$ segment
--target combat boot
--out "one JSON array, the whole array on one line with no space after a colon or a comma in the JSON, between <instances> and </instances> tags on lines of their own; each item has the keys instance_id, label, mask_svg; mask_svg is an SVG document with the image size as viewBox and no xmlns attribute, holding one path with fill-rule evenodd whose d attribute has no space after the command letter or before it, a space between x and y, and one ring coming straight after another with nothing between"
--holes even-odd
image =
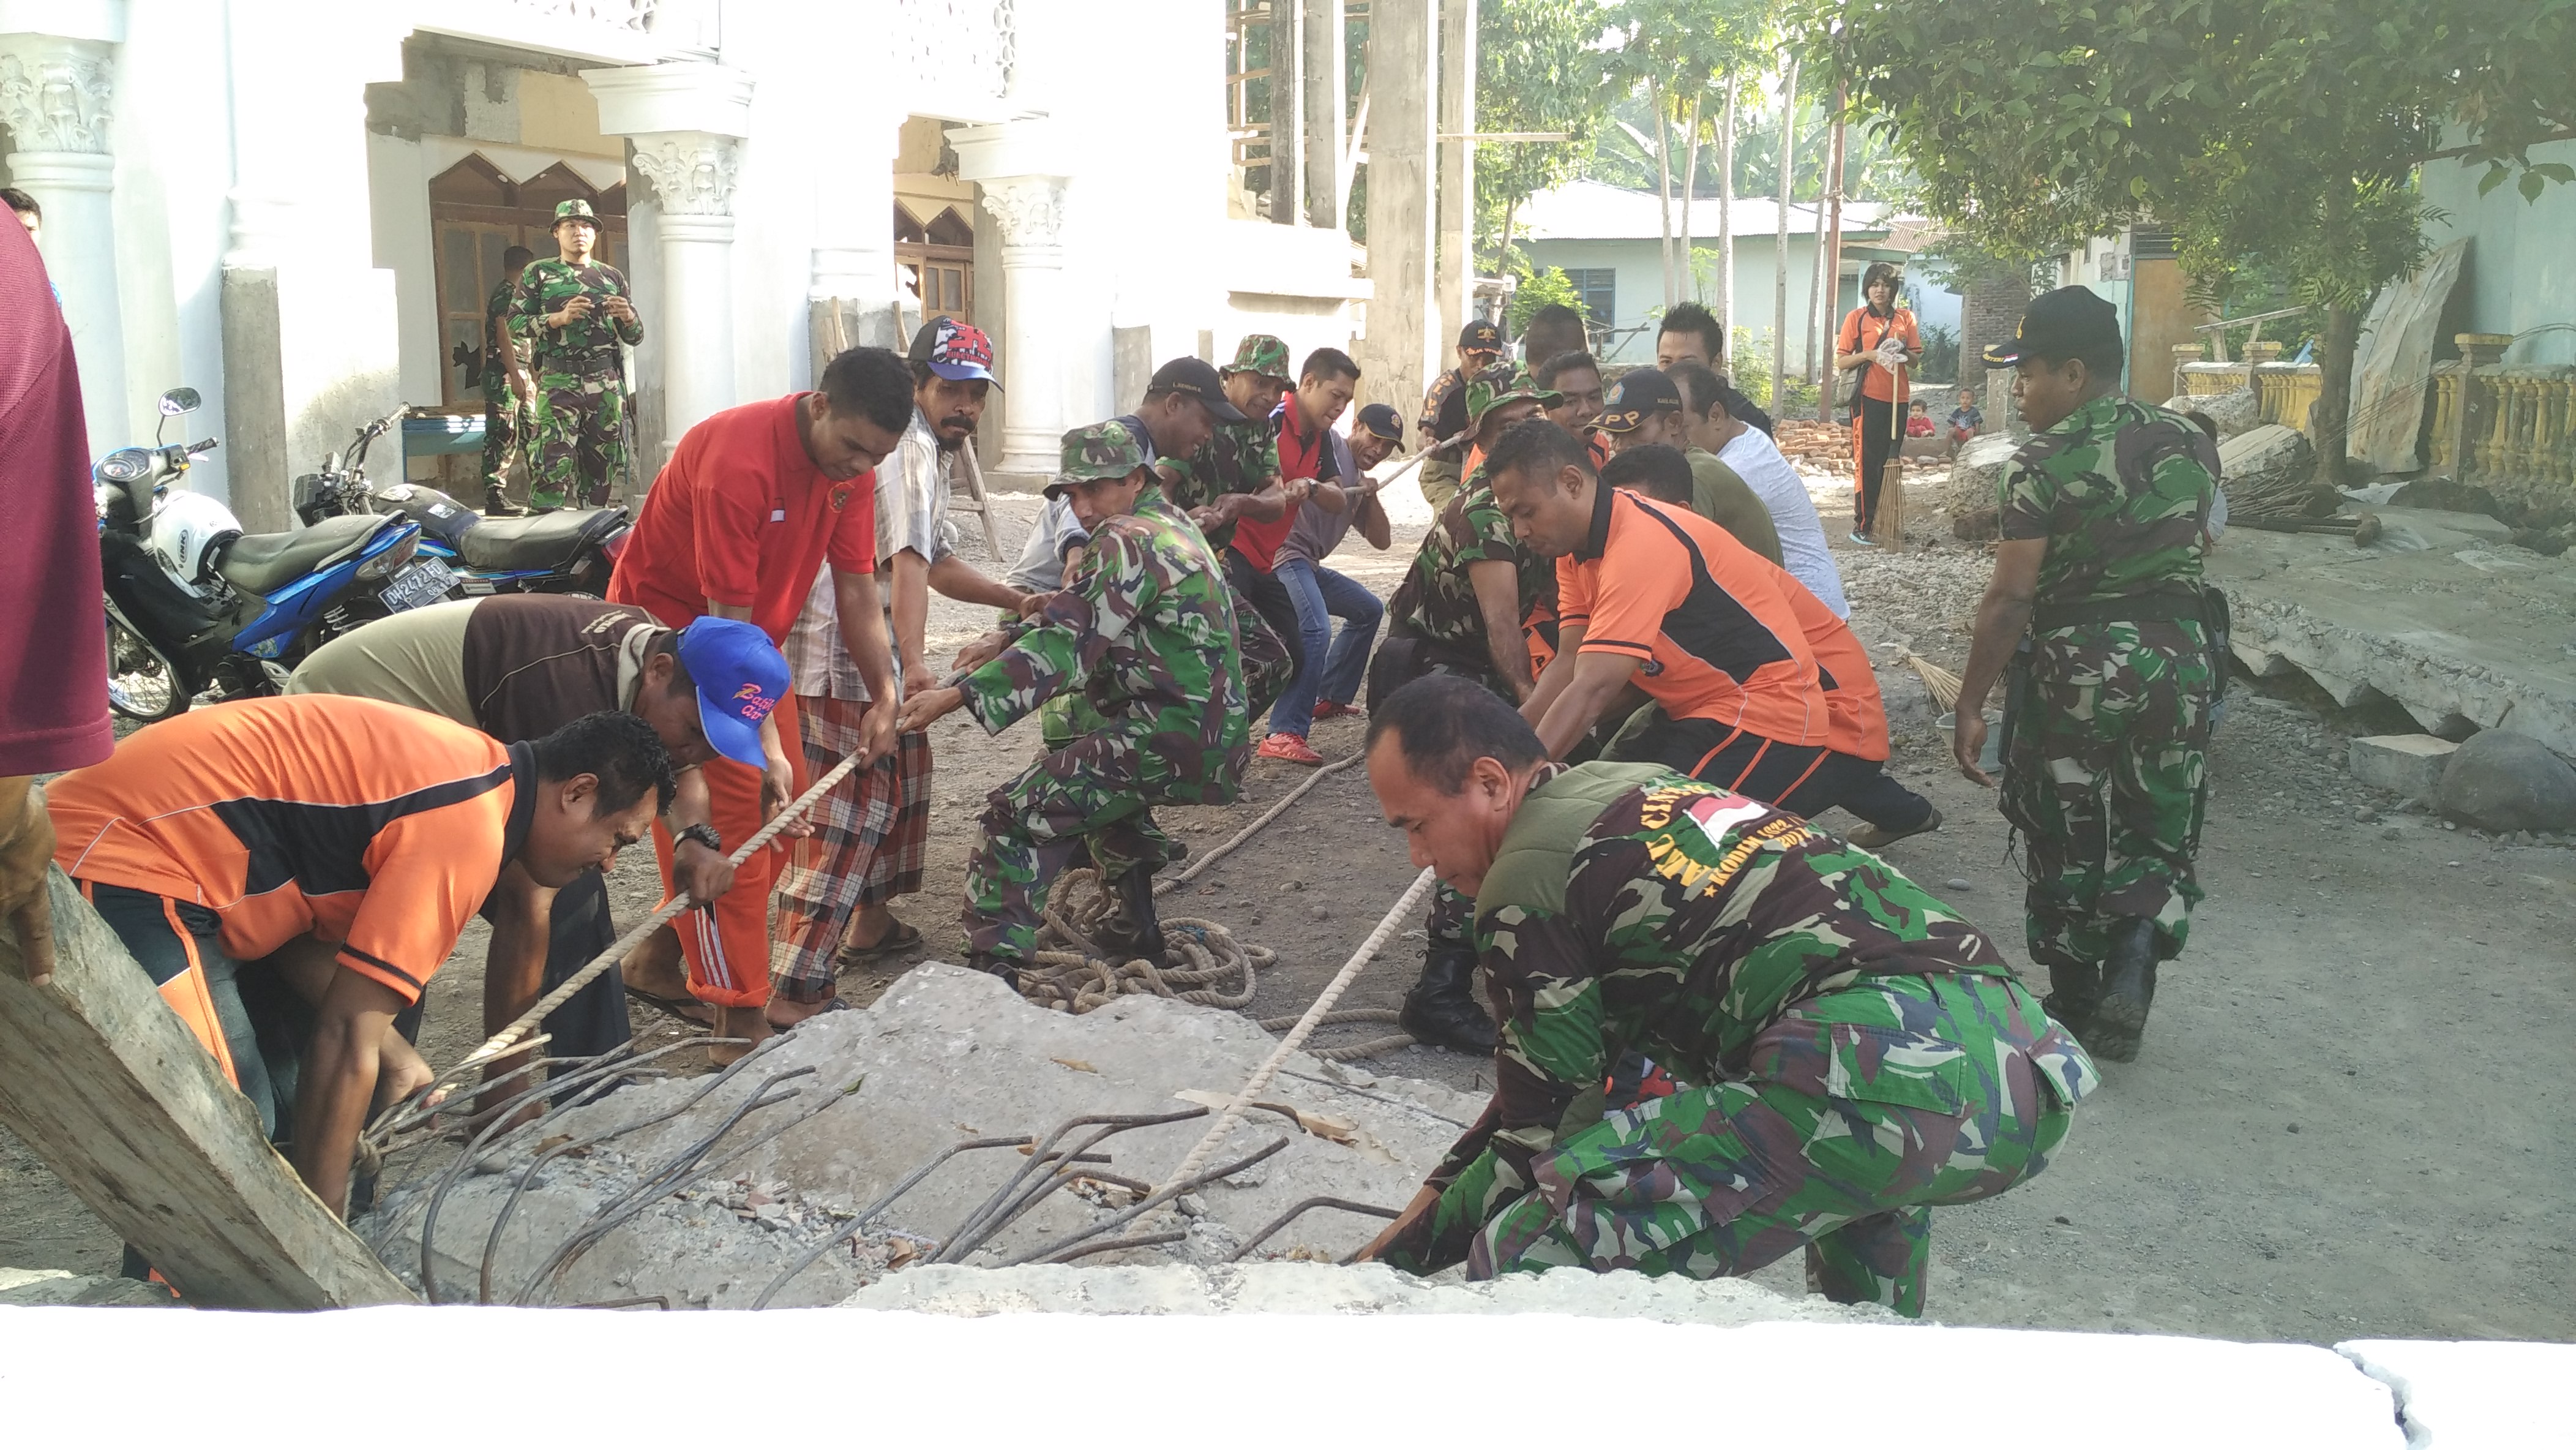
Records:
<instances>
[{"instance_id":1,"label":"combat boot","mask_svg":"<svg viewBox=\"0 0 2576 1450\"><path fill-rule=\"evenodd\" d=\"M2094 1012L2101 996L2101 968L2093 964L2060 965L2052 964L2048 967L2051 991L2040 1003L2050 1018L2089 1044Z\"/></svg>"},{"instance_id":2,"label":"combat boot","mask_svg":"<svg viewBox=\"0 0 2576 1450\"><path fill-rule=\"evenodd\" d=\"M1474 949L1455 945L1435 945L1428 951L1422 976L1406 997L1398 1025L1421 1042L1461 1052L1484 1055L1492 1053L1497 1043L1492 1017L1471 995L1477 960Z\"/></svg>"},{"instance_id":3,"label":"combat boot","mask_svg":"<svg viewBox=\"0 0 2576 1450\"><path fill-rule=\"evenodd\" d=\"M967 953L964 965L969 969L998 977L1015 991L1020 990L1020 979L1017 964L1012 960L991 953L977 951Z\"/></svg>"},{"instance_id":4,"label":"combat boot","mask_svg":"<svg viewBox=\"0 0 2576 1450\"><path fill-rule=\"evenodd\" d=\"M2102 971L2102 991L2092 1014L2092 1030L2079 1036L2093 1056L2123 1064L2136 1058L2156 986L2155 925L2150 919L2132 918L2123 920L2112 934L2112 943Z\"/></svg>"},{"instance_id":5,"label":"combat boot","mask_svg":"<svg viewBox=\"0 0 2576 1450\"><path fill-rule=\"evenodd\" d=\"M1152 867L1138 866L1104 885L1114 895L1115 903L1109 916L1095 934L1097 944L1117 962L1141 957L1159 968L1167 964L1167 945L1159 924L1154 898Z\"/></svg>"},{"instance_id":6,"label":"combat boot","mask_svg":"<svg viewBox=\"0 0 2576 1450\"><path fill-rule=\"evenodd\" d=\"M496 518L517 517L525 512L509 500L500 485L487 483L485 506L482 511L486 517Z\"/></svg>"}]
</instances>

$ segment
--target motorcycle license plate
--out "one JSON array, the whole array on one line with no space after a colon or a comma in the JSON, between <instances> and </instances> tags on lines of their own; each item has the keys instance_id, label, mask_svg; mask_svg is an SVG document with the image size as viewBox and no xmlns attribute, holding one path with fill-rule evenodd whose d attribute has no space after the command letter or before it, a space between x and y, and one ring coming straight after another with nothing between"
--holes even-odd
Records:
<instances>
[{"instance_id":1,"label":"motorcycle license plate","mask_svg":"<svg viewBox=\"0 0 2576 1450\"><path fill-rule=\"evenodd\" d=\"M380 599L389 612L399 612L444 600L454 584L454 577L445 563L437 559L422 559L409 564L397 574L393 582L378 593Z\"/></svg>"}]
</instances>

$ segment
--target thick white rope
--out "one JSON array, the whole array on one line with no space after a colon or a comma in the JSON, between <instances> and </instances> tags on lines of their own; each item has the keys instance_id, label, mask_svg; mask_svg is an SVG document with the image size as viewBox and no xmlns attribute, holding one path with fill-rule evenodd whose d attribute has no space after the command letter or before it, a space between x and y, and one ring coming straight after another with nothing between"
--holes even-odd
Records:
<instances>
[{"instance_id":1,"label":"thick white rope","mask_svg":"<svg viewBox=\"0 0 2576 1450\"><path fill-rule=\"evenodd\" d=\"M513 1049L549 1015L669 921L698 904L682 892L628 932L453 1067L429 1091L459 1088L464 1073ZM861 754L853 751L728 856L729 863L737 867L767 845L861 764Z\"/></svg>"},{"instance_id":2,"label":"thick white rope","mask_svg":"<svg viewBox=\"0 0 2576 1450\"><path fill-rule=\"evenodd\" d=\"M1196 1174L1254 1102L1263 1093L1290 1056L1297 1052L1347 989L1403 922L1411 917L1437 879L1427 866L1386 914L1282 1041L1231 1099L1204 1136L1160 1186L1165 1189Z\"/></svg>"}]
</instances>

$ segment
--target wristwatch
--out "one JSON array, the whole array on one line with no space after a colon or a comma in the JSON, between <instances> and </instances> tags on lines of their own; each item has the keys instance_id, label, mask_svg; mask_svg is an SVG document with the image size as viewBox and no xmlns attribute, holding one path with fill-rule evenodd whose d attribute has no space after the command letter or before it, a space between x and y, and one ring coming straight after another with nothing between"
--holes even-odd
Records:
<instances>
[{"instance_id":1,"label":"wristwatch","mask_svg":"<svg viewBox=\"0 0 2576 1450\"><path fill-rule=\"evenodd\" d=\"M711 824L697 822L676 832L675 841L693 841L720 855L725 851L721 836Z\"/></svg>"}]
</instances>

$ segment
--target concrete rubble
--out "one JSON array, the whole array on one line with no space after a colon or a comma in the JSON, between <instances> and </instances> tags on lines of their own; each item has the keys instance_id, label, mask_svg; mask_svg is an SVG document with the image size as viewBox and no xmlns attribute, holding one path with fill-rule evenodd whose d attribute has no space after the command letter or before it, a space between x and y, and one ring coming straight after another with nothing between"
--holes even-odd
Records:
<instances>
[{"instance_id":1,"label":"concrete rubble","mask_svg":"<svg viewBox=\"0 0 2576 1450\"><path fill-rule=\"evenodd\" d=\"M2451 754L2442 771L2436 803L2443 817L2499 834L2520 831L2545 832L2576 829L2576 770L2533 739L2513 731L2491 730L2477 734Z\"/></svg>"},{"instance_id":2,"label":"concrete rubble","mask_svg":"<svg viewBox=\"0 0 2576 1450\"><path fill-rule=\"evenodd\" d=\"M2178 413L2201 412L2216 425L2220 441L2232 439L2261 425L2259 398L2251 388L2238 387L2220 393L2204 395L2179 394L2167 400L2164 407Z\"/></svg>"},{"instance_id":3,"label":"concrete rubble","mask_svg":"<svg viewBox=\"0 0 2576 1450\"><path fill-rule=\"evenodd\" d=\"M812 1067L813 1074L776 1085L800 1096L750 1114L689 1176L682 1187L603 1239L527 1302L577 1304L662 1296L674 1307L747 1307L797 1257L946 1146L982 1136L1042 1135L1075 1115L1173 1113L1232 1093L1277 1044L1244 1016L1137 996L1079 1017L1037 1009L990 977L933 962L905 975L871 1008L812 1018L683 1115L547 1163L512 1211L493 1258L493 1301L509 1303L592 1214L710 1133L779 1074ZM1121 1229L1119 1236L1180 1229L1184 1243L1103 1256L1091 1263L1220 1263L1291 1205L1317 1195L1400 1208L1481 1108L1481 1100L1434 1084L1391 1078L1297 1054L1262 1099L1302 1113L1309 1133L1276 1112L1253 1111L1208 1164L1222 1164L1286 1137L1280 1154ZM442 1300L475 1299L492 1222L542 1143L580 1141L678 1108L706 1078L644 1083L500 1140L439 1204L432 1261ZM903 1197L858 1240L804 1270L773 1302L781 1306L827 1304L927 1254L1028 1160L1008 1148L958 1155ZM1105 1219L1136 1196L1102 1179L1051 1195L969 1262L995 1265ZM1103 1174L1160 1184L1209 1126L1199 1119L1134 1130L1103 1142ZM389 1187L380 1209L357 1226L385 1260L417 1288L428 1178ZM1380 1220L1315 1209L1260 1247L1259 1256L1339 1259L1373 1238ZM740 1150L782 1125L776 1140Z\"/></svg>"},{"instance_id":4,"label":"concrete rubble","mask_svg":"<svg viewBox=\"0 0 2576 1450\"><path fill-rule=\"evenodd\" d=\"M1708 1281L1650 1277L1630 1271L1602 1274L1567 1271L1466 1284L1452 1273L1419 1280L1375 1264L1337 1268L1318 1264L1250 1263L1217 1267L1049 1265L994 1271L939 1266L893 1276L852 1294L843 1307L972 1316L1007 1313L1210 1315L1255 1314L1562 1314L1580 1317L1728 1327L1767 1322L1907 1323L1880 1306L1841 1306L1817 1297L1793 1299L1740 1279Z\"/></svg>"}]
</instances>

